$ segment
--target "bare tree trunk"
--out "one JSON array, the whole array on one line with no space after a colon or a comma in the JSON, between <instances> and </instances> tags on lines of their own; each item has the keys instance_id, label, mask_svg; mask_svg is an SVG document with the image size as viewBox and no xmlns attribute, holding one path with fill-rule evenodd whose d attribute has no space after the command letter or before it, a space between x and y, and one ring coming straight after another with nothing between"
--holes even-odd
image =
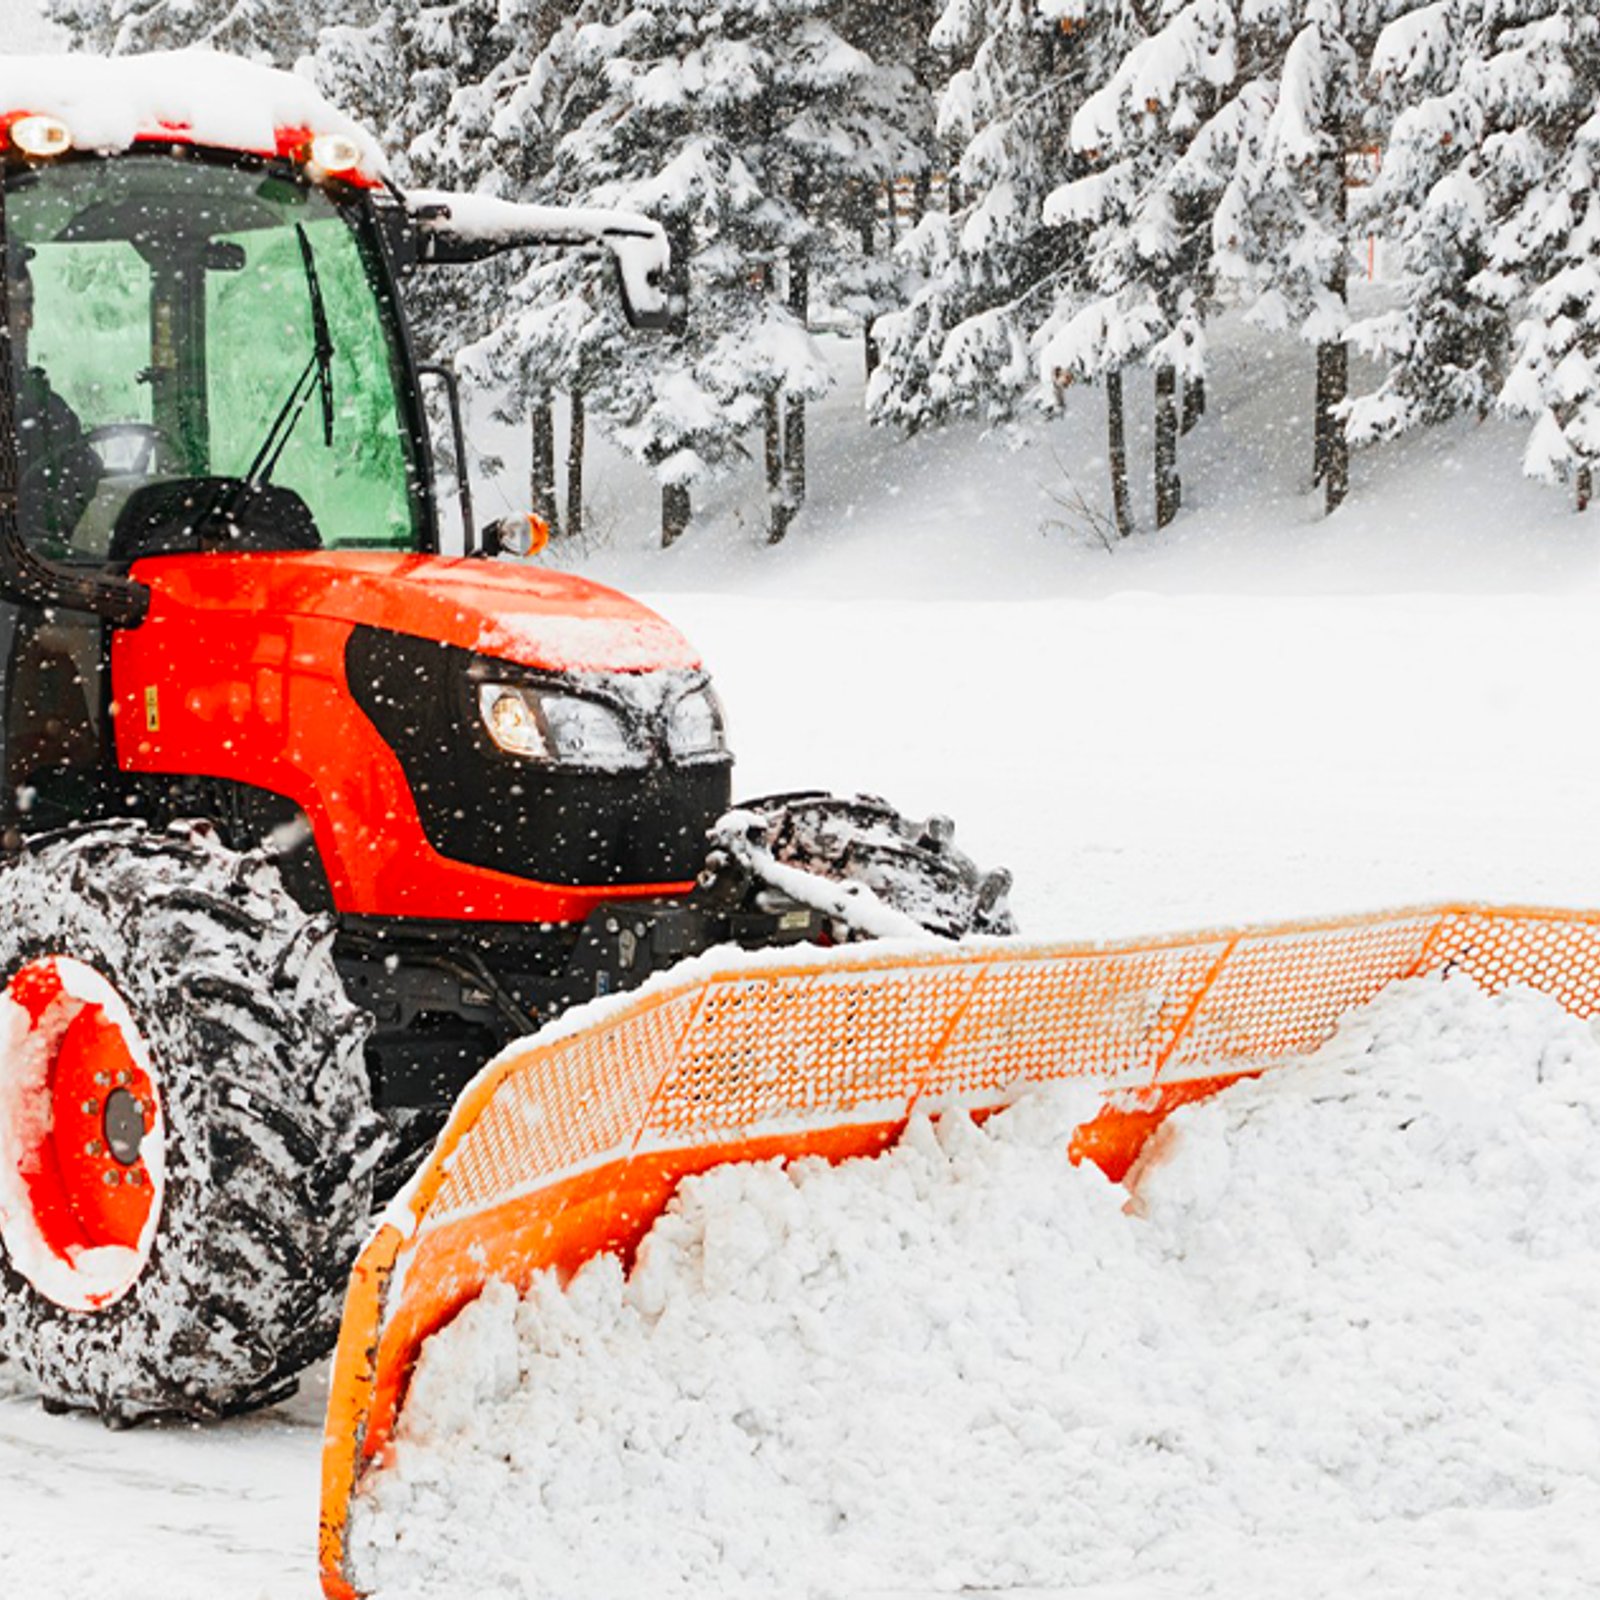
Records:
<instances>
[{"instance_id":1,"label":"bare tree trunk","mask_svg":"<svg viewBox=\"0 0 1600 1600\"><path fill-rule=\"evenodd\" d=\"M575 539L580 538L583 531L584 462L586 445L586 410L583 392L575 390L571 396L571 412L569 442L567 458L567 489L566 536Z\"/></svg>"},{"instance_id":2,"label":"bare tree trunk","mask_svg":"<svg viewBox=\"0 0 1600 1600\"><path fill-rule=\"evenodd\" d=\"M1189 434L1205 414L1207 401L1205 379L1198 376L1185 379L1183 391L1183 409L1181 431L1183 435Z\"/></svg>"},{"instance_id":3,"label":"bare tree trunk","mask_svg":"<svg viewBox=\"0 0 1600 1600\"><path fill-rule=\"evenodd\" d=\"M807 492L806 435L806 401L798 395L791 395L785 400L783 422L783 527L777 538L785 536L804 504ZM803 328L808 323L810 282L809 259L803 246L791 250L789 262L788 309ZM806 213L810 198L810 176L803 168L795 177L793 195L795 206L802 214Z\"/></svg>"},{"instance_id":4,"label":"bare tree trunk","mask_svg":"<svg viewBox=\"0 0 1600 1600\"><path fill-rule=\"evenodd\" d=\"M690 490L686 485L662 485L662 546L669 547L688 529L692 513Z\"/></svg>"},{"instance_id":5,"label":"bare tree trunk","mask_svg":"<svg viewBox=\"0 0 1600 1600\"><path fill-rule=\"evenodd\" d=\"M1348 394L1348 348L1341 340L1325 341L1318 349L1318 408L1322 446L1321 479L1325 492L1326 511L1331 514L1346 499L1349 482L1349 449L1344 420L1337 412Z\"/></svg>"},{"instance_id":6,"label":"bare tree trunk","mask_svg":"<svg viewBox=\"0 0 1600 1600\"><path fill-rule=\"evenodd\" d=\"M764 401L764 425L765 469L768 510L768 543L780 543L787 530L788 514L784 490L783 432L782 403L779 391L775 387L766 394Z\"/></svg>"},{"instance_id":7,"label":"bare tree trunk","mask_svg":"<svg viewBox=\"0 0 1600 1600\"><path fill-rule=\"evenodd\" d=\"M859 228L863 257L870 260L876 256L875 201L875 188L862 187L863 200L859 221ZM881 351L875 332L874 318L866 317L862 324L865 372L869 380L881 362Z\"/></svg>"},{"instance_id":8,"label":"bare tree trunk","mask_svg":"<svg viewBox=\"0 0 1600 1600\"><path fill-rule=\"evenodd\" d=\"M1178 414L1176 399L1177 372L1171 364L1165 364L1157 368L1155 384L1156 394L1155 479L1156 523L1158 528L1165 527L1173 521L1181 505L1181 483L1177 462Z\"/></svg>"},{"instance_id":9,"label":"bare tree trunk","mask_svg":"<svg viewBox=\"0 0 1600 1600\"><path fill-rule=\"evenodd\" d=\"M1576 474L1576 511L1581 514L1589 509L1592 500L1593 482L1592 465L1584 461L1579 467Z\"/></svg>"},{"instance_id":10,"label":"bare tree trunk","mask_svg":"<svg viewBox=\"0 0 1600 1600\"><path fill-rule=\"evenodd\" d=\"M1119 368L1108 372L1106 380L1109 451L1115 524L1119 537L1126 538L1132 533L1133 527L1130 503L1122 373Z\"/></svg>"},{"instance_id":11,"label":"bare tree trunk","mask_svg":"<svg viewBox=\"0 0 1600 1600\"><path fill-rule=\"evenodd\" d=\"M1349 448L1344 419L1338 413L1349 392L1349 349L1340 338L1319 343L1317 354L1316 439L1316 480L1324 487L1326 510L1330 515L1347 497L1349 481ZM1323 207L1343 241L1348 222L1348 194L1345 178L1345 140L1343 127L1334 118L1323 128L1329 144L1320 166ZM1345 304L1348 293L1347 250L1341 248L1337 264L1331 270L1326 286Z\"/></svg>"},{"instance_id":12,"label":"bare tree trunk","mask_svg":"<svg viewBox=\"0 0 1600 1600\"><path fill-rule=\"evenodd\" d=\"M532 511L554 531L559 531L555 469L555 427L552 402L548 399L533 406L530 418L530 502Z\"/></svg>"},{"instance_id":13,"label":"bare tree trunk","mask_svg":"<svg viewBox=\"0 0 1600 1600\"><path fill-rule=\"evenodd\" d=\"M929 210L932 186L932 173L930 168L925 167L917 176L915 183L914 209L916 222L920 223Z\"/></svg>"}]
</instances>

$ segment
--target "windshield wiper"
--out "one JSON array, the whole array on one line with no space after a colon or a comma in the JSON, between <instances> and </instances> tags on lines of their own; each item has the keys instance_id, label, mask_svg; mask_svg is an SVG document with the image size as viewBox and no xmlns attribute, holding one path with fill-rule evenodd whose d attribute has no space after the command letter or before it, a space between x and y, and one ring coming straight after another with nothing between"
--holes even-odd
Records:
<instances>
[{"instance_id":1,"label":"windshield wiper","mask_svg":"<svg viewBox=\"0 0 1600 1600\"><path fill-rule=\"evenodd\" d=\"M335 352L328 323L320 278L311 242L303 224L295 224L312 311L313 353L273 422L243 483L253 488L269 481L315 389L320 394L324 443L331 448L334 436L334 390L332 365Z\"/></svg>"}]
</instances>

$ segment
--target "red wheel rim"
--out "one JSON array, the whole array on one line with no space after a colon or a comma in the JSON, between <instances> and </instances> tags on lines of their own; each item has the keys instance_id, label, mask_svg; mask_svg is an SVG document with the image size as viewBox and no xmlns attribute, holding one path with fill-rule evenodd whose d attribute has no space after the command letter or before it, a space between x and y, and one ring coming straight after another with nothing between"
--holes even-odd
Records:
<instances>
[{"instance_id":1,"label":"red wheel rim","mask_svg":"<svg viewBox=\"0 0 1600 1600\"><path fill-rule=\"evenodd\" d=\"M126 1005L108 982L91 968L69 957L49 956L28 963L13 976L0 1000L0 1240L11 1263L41 1294L67 1309L94 1312L126 1294L147 1263L161 1205L163 1123L158 1082L143 1040Z\"/></svg>"}]
</instances>

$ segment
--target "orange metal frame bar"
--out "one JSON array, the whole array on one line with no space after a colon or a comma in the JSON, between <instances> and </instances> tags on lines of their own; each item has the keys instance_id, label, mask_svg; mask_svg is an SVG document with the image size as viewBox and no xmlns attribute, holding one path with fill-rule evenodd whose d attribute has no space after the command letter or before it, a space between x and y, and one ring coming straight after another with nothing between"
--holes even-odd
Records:
<instances>
[{"instance_id":1,"label":"orange metal frame bar","mask_svg":"<svg viewBox=\"0 0 1600 1600\"><path fill-rule=\"evenodd\" d=\"M431 1156L365 1248L352 1274L332 1380L324 1454L320 1558L323 1589L330 1600L356 1600L347 1564L347 1517L363 1471L382 1463L421 1344L496 1277L524 1287L543 1269L569 1274L604 1250L630 1255L684 1177L728 1161L874 1155L896 1140L918 1099L983 1112L1005 1103L1019 1083L1085 1077L1104 1088L1103 1110L1077 1131L1070 1152L1120 1181L1150 1134L1174 1108L1318 1046L1343 1012L1397 979L1455 970L1493 991L1516 981L1544 991L1581 1017L1600 1012L1600 914L1456 905L1362 917L1095 946L952 945L907 954L858 945L779 962L737 960L724 970L697 964L683 977L604 1008L588 1027L560 1028L500 1056L465 1090Z\"/></svg>"}]
</instances>

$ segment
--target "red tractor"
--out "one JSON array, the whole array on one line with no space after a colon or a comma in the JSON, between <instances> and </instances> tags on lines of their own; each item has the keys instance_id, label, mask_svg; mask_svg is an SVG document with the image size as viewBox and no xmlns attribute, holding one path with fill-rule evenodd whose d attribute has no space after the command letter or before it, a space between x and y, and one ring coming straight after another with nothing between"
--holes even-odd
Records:
<instances>
[{"instance_id":1,"label":"red tractor","mask_svg":"<svg viewBox=\"0 0 1600 1600\"><path fill-rule=\"evenodd\" d=\"M978 874L937 821L915 828L878 803L784 796L727 817L731 764L720 707L693 648L665 621L617 592L515 559L503 524L443 556L435 473L400 286L409 273L519 248L577 247L610 260L632 321L661 328L675 312L662 230L639 216L557 211L394 189L370 140L296 79L207 54L114 61L0 61L0 436L0 830L0 1352L27 1369L49 1405L89 1408L118 1424L154 1415L213 1416L271 1401L332 1341L344 1278L375 1201L414 1165L461 1086L492 1054L579 1000L621 989L717 943L763 946L919 925L937 932L1009 931L1004 874Z\"/></svg>"}]
</instances>

